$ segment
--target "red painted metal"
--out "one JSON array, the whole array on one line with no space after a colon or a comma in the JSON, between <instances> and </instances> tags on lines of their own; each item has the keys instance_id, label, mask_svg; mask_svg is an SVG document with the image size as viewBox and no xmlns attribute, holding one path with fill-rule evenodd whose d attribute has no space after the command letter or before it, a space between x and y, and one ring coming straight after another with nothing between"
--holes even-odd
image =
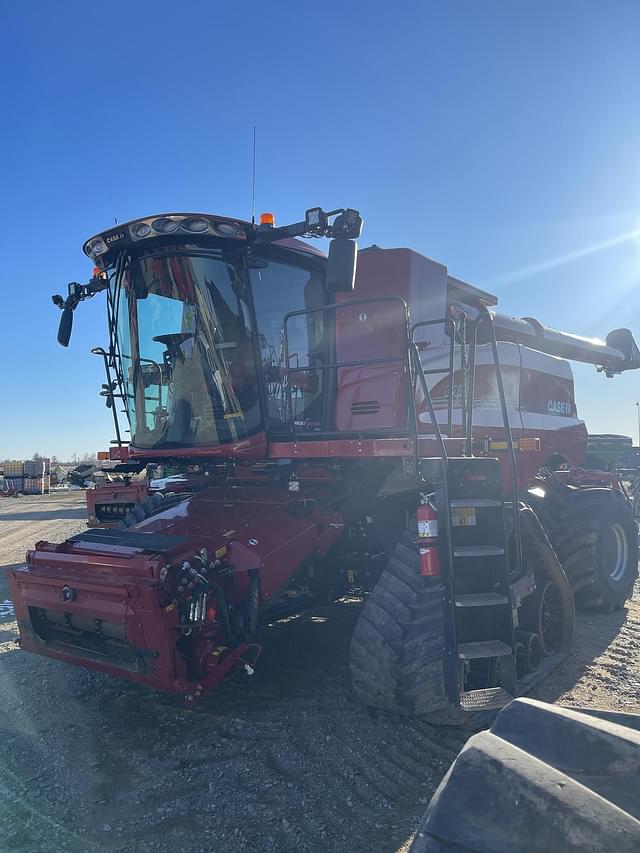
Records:
<instances>
[{"instance_id":1,"label":"red painted metal","mask_svg":"<svg viewBox=\"0 0 640 853\"><path fill-rule=\"evenodd\" d=\"M135 532L185 537L184 541L161 554L145 553L140 547L69 540L61 544L40 542L27 555L27 564L8 573L23 649L144 683L164 691L183 693L191 697L214 687L245 652L247 643L230 644L216 618L218 607L211 599L204 622L178 649L182 628L177 600L168 593L167 581L173 570L204 547L210 555L219 554L225 569L221 576L226 600L233 605L246 601L250 590L249 572L257 571L260 581L259 599L263 607L306 561L325 554L345 527L339 513L319 509L318 495L307 489L291 495L285 485L279 489L257 486L211 487L137 525ZM44 611L55 626L64 626L71 638L75 626L96 625L122 639L137 663L124 665L120 660L91 656L69 644L44 643L37 633L37 613ZM65 598L65 588L72 590L73 599Z\"/></svg>"},{"instance_id":2,"label":"red painted metal","mask_svg":"<svg viewBox=\"0 0 640 853\"><path fill-rule=\"evenodd\" d=\"M266 455L267 438L266 433L261 432L239 442L219 445L206 445L194 447L184 447L172 448L170 454L172 458L188 459L193 458L203 459L216 458L261 459ZM155 449L137 448L132 445L129 449L130 458L135 459L139 458L148 459L167 459L167 449Z\"/></svg>"},{"instance_id":3,"label":"red painted metal","mask_svg":"<svg viewBox=\"0 0 640 853\"><path fill-rule=\"evenodd\" d=\"M342 300L342 307L336 311L336 354L338 363L384 359L393 359L384 364L338 368L337 374L336 418L335 427L337 431L359 431L375 429L406 429L407 411L407 393L406 308L401 302L373 302L364 305L360 303L350 306L348 300Z\"/></svg>"},{"instance_id":4,"label":"red painted metal","mask_svg":"<svg viewBox=\"0 0 640 853\"><path fill-rule=\"evenodd\" d=\"M113 461L127 462L129 458L129 445L120 445L122 446L109 447L109 459Z\"/></svg>"}]
</instances>

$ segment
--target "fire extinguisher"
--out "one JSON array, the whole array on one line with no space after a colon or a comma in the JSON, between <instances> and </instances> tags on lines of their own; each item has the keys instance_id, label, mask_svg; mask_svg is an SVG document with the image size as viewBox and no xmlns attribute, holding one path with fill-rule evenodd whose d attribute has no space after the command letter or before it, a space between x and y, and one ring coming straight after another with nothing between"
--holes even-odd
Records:
<instances>
[{"instance_id":1,"label":"fire extinguisher","mask_svg":"<svg viewBox=\"0 0 640 853\"><path fill-rule=\"evenodd\" d=\"M418 527L418 543L420 566L420 575L428 577L440 577L440 559L438 541L438 517L437 508L429 496L421 495L421 502L416 511L416 516Z\"/></svg>"}]
</instances>

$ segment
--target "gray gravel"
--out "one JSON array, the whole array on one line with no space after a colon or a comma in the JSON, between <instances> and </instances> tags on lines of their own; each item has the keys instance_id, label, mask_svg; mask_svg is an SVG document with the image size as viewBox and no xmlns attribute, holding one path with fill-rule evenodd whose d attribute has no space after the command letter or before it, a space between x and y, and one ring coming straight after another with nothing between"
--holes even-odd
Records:
<instances>
[{"instance_id":1,"label":"gray gravel","mask_svg":"<svg viewBox=\"0 0 640 853\"><path fill-rule=\"evenodd\" d=\"M90 850L273 851L394 851L403 847L415 829L428 800L464 740L459 731L433 727L418 721L394 718L358 705L352 696L346 667L348 642L359 605L347 601L275 624L263 632L263 653L253 678L240 672L193 710L183 710L180 698L158 694L118 680L22 653L14 643L17 633L14 621L0 622L0 851ZM18 564L26 547L41 538L59 540L83 528L85 496L79 494L0 501L0 564ZM0 581L0 601L7 597L3 577Z\"/></svg>"},{"instance_id":2,"label":"gray gravel","mask_svg":"<svg viewBox=\"0 0 640 853\"><path fill-rule=\"evenodd\" d=\"M125 682L22 653L15 644L17 629L11 617L0 619L0 851L232 851L353 851L389 853L405 849L430 797L464 740L464 733L367 709L355 702L348 683L347 656L349 637L360 605L347 601L275 624L263 632L264 651L253 678L240 672L190 712L183 709L179 698L155 693ZM580 616L575 650L568 662L534 694L549 701L639 710L640 662L637 652L640 609L638 595L625 612ZM84 527L84 494L0 500L0 566L20 563L25 548L42 538L59 541ZM0 602L9 596L0 571Z\"/></svg>"}]
</instances>

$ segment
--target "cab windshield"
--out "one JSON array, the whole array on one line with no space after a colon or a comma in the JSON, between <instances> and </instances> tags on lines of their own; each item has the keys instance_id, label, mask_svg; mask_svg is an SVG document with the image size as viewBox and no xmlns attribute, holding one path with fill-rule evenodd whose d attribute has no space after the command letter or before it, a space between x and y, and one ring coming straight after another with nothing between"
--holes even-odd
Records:
<instances>
[{"instance_id":1,"label":"cab windshield","mask_svg":"<svg viewBox=\"0 0 640 853\"><path fill-rule=\"evenodd\" d=\"M112 297L122 377L133 446L147 448L214 445L238 441L259 430L261 422L254 354L254 337L246 295L245 277L239 264L221 257L183 253L147 257L134 261L119 286L112 281Z\"/></svg>"}]
</instances>

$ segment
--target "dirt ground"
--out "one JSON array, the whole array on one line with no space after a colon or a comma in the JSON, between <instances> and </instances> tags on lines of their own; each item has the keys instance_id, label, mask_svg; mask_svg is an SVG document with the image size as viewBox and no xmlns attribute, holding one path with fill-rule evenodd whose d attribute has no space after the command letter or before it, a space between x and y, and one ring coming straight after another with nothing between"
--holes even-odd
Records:
<instances>
[{"instance_id":1,"label":"dirt ground","mask_svg":"<svg viewBox=\"0 0 640 853\"><path fill-rule=\"evenodd\" d=\"M118 680L22 653L16 645L16 622L0 613L0 851L207 851L352 851L356 853L391 853L406 850L428 800L467 735L461 731L395 717L360 706L351 695L347 666L349 636L360 605L344 602L278 623L263 631L263 655L253 678L238 673L192 711L183 710L179 698L161 695ZM579 615L574 650L568 660L534 694L537 698L569 705L640 711L640 588L626 610L615 613ZM0 500L0 568L19 564L27 547L41 539L58 541L84 528L84 493L60 493L50 496ZM9 596L5 579L0 570L0 603Z\"/></svg>"}]
</instances>

